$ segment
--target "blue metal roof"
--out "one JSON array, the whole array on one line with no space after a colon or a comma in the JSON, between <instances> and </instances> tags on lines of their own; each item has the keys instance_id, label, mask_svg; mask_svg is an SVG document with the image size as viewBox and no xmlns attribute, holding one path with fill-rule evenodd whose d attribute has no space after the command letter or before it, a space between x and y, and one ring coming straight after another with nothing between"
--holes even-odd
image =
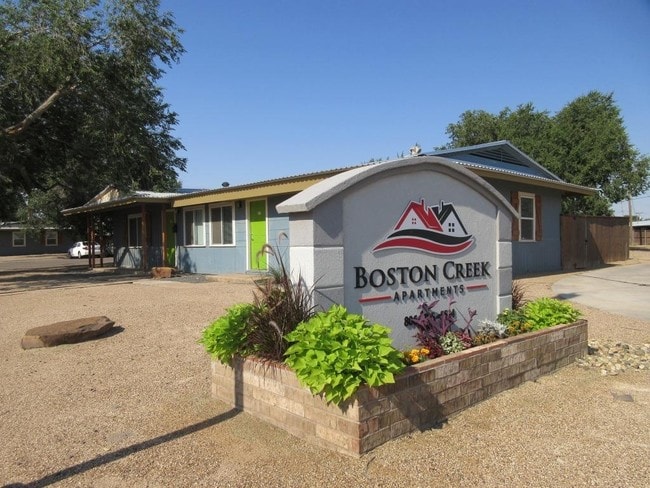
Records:
<instances>
[{"instance_id":1,"label":"blue metal roof","mask_svg":"<svg viewBox=\"0 0 650 488\"><path fill-rule=\"evenodd\" d=\"M446 149L425 154L433 155L447 158L460 163L470 163L472 167L483 167L487 169L493 169L531 177L540 177L551 181L563 182L563 180L522 152L507 140L503 140L478 145Z\"/></svg>"}]
</instances>

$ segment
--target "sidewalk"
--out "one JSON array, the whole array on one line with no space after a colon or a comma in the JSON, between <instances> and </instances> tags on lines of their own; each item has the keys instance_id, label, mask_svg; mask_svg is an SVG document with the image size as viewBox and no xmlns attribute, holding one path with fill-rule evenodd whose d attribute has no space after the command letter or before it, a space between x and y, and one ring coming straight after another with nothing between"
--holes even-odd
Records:
<instances>
[{"instance_id":1,"label":"sidewalk","mask_svg":"<svg viewBox=\"0 0 650 488\"><path fill-rule=\"evenodd\" d=\"M577 273L556 282L552 287L553 292L561 299L565 299L610 312L643 320L650 321L650 263L632 265L614 266Z\"/></svg>"}]
</instances>

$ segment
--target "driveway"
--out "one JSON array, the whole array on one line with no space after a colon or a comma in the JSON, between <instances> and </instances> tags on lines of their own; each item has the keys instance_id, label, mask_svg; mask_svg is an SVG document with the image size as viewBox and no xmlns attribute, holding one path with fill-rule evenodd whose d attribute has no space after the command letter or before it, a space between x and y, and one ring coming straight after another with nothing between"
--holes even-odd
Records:
<instances>
[{"instance_id":1,"label":"driveway","mask_svg":"<svg viewBox=\"0 0 650 488\"><path fill-rule=\"evenodd\" d=\"M553 292L560 298L569 300L595 308L613 313L643 320L650 321L650 263L633 265L613 266L595 270L591 270L569 276L554 283L552 287Z\"/></svg>"},{"instance_id":2,"label":"driveway","mask_svg":"<svg viewBox=\"0 0 650 488\"><path fill-rule=\"evenodd\" d=\"M70 259L66 253L57 253L55 254L25 255L13 256L0 256L0 272L46 270L46 269L59 268L62 270L74 268L83 269L87 269L89 262L87 258L77 259ZM113 257L105 257L103 262L104 266L113 267ZM96 266L100 267L100 258L96 256Z\"/></svg>"},{"instance_id":3,"label":"driveway","mask_svg":"<svg viewBox=\"0 0 650 488\"><path fill-rule=\"evenodd\" d=\"M20 293L31 290L74 287L79 288L126 281L134 278L135 272L123 271L113 267L113 258L104 258L104 267L89 268L87 259L69 259L66 254L46 254L44 255L9 256L0 256L0 295L7 294ZM100 258L96 258L96 267L100 264Z\"/></svg>"}]
</instances>

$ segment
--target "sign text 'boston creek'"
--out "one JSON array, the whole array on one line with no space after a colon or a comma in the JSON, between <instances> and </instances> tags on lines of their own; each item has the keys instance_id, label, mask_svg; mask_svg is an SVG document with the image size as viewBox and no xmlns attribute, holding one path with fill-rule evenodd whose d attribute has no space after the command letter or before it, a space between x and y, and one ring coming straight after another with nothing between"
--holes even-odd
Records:
<instances>
[{"instance_id":1,"label":"sign text 'boston creek'","mask_svg":"<svg viewBox=\"0 0 650 488\"><path fill-rule=\"evenodd\" d=\"M359 299L359 303L375 302L389 300L400 302L411 300L429 300L447 296L463 294L468 291L486 288L488 284L475 280L491 278L489 261L462 262L448 261L441 265L433 264L379 268L368 270L362 266L354 266L355 282L355 288L363 291L368 288L385 292L388 287L402 286L408 288L393 290L391 294L365 295ZM471 284L464 283L468 278L472 280ZM447 281L440 284L439 277Z\"/></svg>"}]
</instances>

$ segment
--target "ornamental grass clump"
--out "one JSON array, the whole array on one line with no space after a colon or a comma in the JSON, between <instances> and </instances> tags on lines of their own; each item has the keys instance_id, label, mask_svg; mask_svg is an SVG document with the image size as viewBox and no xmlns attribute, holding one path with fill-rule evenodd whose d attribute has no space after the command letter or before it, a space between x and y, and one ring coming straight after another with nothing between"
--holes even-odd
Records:
<instances>
[{"instance_id":1,"label":"ornamental grass clump","mask_svg":"<svg viewBox=\"0 0 650 488\"><path fill-rule=\"evenodd\" d=\"M300 275L294 284L280 255L270 245L265 245L262 252L270 254L278 264L278 268L272 268L268 277L257 281L253 299L253 303L236 305L227 310L225 315L218 319L203 331L199 343L203 344L207 352L224 364L230 364L234 356L245 357L251 355L270 360L282 361L288 345L285 336L295 328L297 324L310 319L314 313L314 307L311 302L311 290L307 288Z\"/></svg>"},{"instance_id":2,"label":"ornamental grass clump","mask_svg":"<svg viewBox=\"0 0 650 488\"><path fill-rule=\"evenodd\" d=\"M372 325L360 315L348 313L346 309L339 305L334 305L330 310L317 314L308 321L298 325L286 338L290 345L285 354L285 362L295 373L300 382L316 395L322 394L328 403L341 404L351 397L363 383L373 387L395 382L394 375L402 370L406 366L402 360L402 353L393 347L388 328L377 324Z\"/></svg>"},{"instance_id":3,"label":"ornamental grass clump","mask_svg":"<svg viewBox=\"0 0 650 488\"><path fill-rule=\"evenodd\" d=\"M254 305L249 317L250 329L247 341L250 349L255 351L256 355L263 358L282 361L288 345L285 338L299 323L309 320L314 314L315 310L311 300L312 290L307 287L299 274L295 282L291 277L280 254L271 246L267 244L261 250L273 257L279 265L270 271L270 276L266 279L256 282L256 289L254 295Z\"/></svg>"},{"instance_id":4,"label":"ornamental grass clump","mask_svg":"<svg viewBox=\"0 0 650 488\"><path fill-rule=\"evenodd\" d=\"M511 288L512 290L511 294L512 298L512 309L516 310L524 306L526 302L525 293L525 288L523 284L519 281L513 280Z\"/></svg>"}]
</instances>

